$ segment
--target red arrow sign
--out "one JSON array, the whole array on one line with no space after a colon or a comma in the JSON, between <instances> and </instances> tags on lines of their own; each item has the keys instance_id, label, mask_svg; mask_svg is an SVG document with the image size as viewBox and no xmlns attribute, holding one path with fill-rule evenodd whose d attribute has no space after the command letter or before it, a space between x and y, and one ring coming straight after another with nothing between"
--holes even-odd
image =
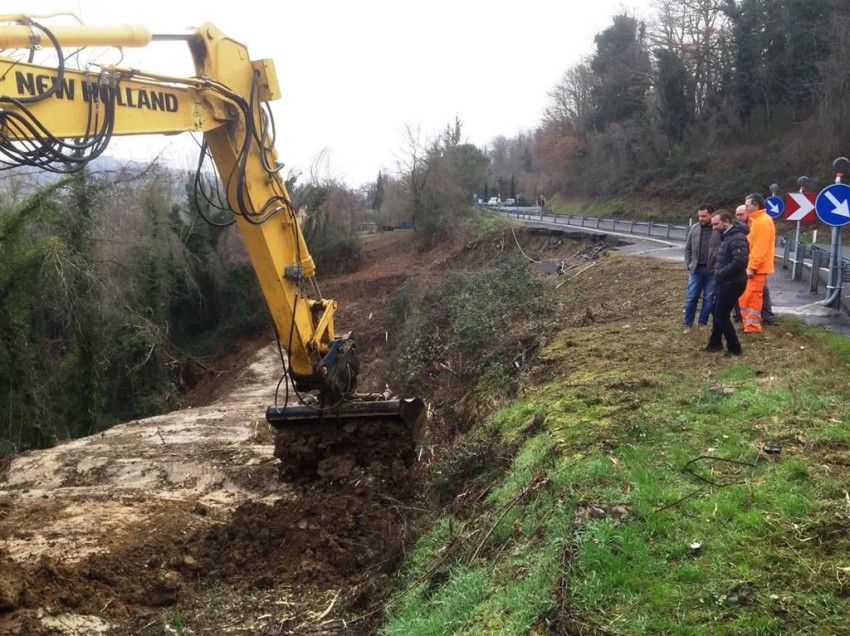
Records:
<instances>
[{"instance_id":1,"label":"red arrow sign","mask_svg":"<svg viewBox=\"0 0 850 636\"><path fill-rule=\"evenodd\" d=\"M786 194L786 220L793 221L812 222L817 220L815 209L815 201L818 193L802 192Z\"/></svg>"}]
</instances>

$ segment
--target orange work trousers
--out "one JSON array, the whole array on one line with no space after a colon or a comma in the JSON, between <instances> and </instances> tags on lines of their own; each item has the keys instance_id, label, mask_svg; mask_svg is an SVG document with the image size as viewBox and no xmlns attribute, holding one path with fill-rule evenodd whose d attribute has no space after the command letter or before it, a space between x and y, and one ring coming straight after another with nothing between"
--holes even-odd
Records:
<instances>
[{"instance_id":1,"label":"orange work trousers","mask_svg":"<svg viewBox=\"0 0 850 636\"><path fill-rule=\"evenodd\" d=\"M767 274L756 274L748 279L745 290L739 299L739 303L744 333L760 333L762 329L761 320L761 313L763 302L763 291L766 284Z\"/></svg>"}]
</instances>

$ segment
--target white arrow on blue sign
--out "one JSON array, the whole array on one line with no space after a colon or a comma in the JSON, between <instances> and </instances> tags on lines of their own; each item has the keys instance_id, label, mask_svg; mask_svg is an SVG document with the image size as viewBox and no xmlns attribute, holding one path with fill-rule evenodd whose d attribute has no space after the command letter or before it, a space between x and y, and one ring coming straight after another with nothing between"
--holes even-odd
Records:
<instances>
[{"instance_id":1,"label":"white arrow on blue sign","mask_svg":"<svg viewBox=\"0 0 850 636\"><path fill-rule=\"evenodd\" d=\"M781 198L776 196L772 196L765 199L765 209L767 214L772 218L777 218L783 214L785 206L784 200Z\"/></svg>"},{"instance_id":2,"label":"white arrow on blue sign","mask_svg":"<svg viewBox=\"0 0 850 636\"><path fill-rule=\"evenodd\" d=\"M850 222L850 186L843 184L834 184L824 188L818 195L815 202L815 207L817 215L823 222L832 226L842 226Z\"/></svg>"}]
</instances>

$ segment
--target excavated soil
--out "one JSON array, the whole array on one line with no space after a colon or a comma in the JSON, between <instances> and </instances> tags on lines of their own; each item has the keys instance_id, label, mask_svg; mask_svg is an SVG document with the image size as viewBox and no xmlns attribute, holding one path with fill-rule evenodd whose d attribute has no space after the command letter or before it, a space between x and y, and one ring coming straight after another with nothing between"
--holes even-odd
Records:
<instances>
[{"instance_id":1,"label":"excavated soil","mask_svg":"<svg viewBox=\"0 0 850 636\"><path fill-rule=\"evenodd\" d=\"M200 387L193 403L211 402L165 415L121 424L101 434L15 457L0 476L0 634L59 635L188 633L197 634L373 634L392 575L404 551L407 528L423 509L420 469L397 461L386 466L356 466L345 472L346 478L297 484L281 481L274 452L274 433L263 419L281 372L276 346L248 344L242 359L231 360ZM361 358L386 356L393 324L378 303L412 275L440 278L454 252L450 248L423 253L413 249L409 233L397 232L371 242L365 269L326 283L325 295L341 301L337 324L356 331ZM462 252L480 262L492 251L507 248L499 245L472 246ZM557 244L523 235L543 252L557 254ZM361 386L369 389L370 368L367 364Z\"/></svg>"}]
</instances>

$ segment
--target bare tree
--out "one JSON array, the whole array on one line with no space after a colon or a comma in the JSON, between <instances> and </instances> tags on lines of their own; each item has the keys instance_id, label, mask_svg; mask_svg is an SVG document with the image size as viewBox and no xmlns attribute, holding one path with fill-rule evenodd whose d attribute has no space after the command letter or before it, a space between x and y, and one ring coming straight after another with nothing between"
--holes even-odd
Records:
<instances>
[{"instance_id":1,"label":"bare tree","mask_svg":"<svg viewBox=\"0 0 850 636\"><path fill-rule=\"evenodd\" d=\"M653 45L675 52L685 65L691 78L689 96L693 112L698 116L703 114L709 101L720 91L721 78L726 66L729 33L728 22L721 8L721 0L656 0L657 18L652 36Z\"/></svg>"},{"instance_id":2,"label":"bare tree","mask_svg":"<svg viewBox=\"0 0 850 636\"><path fill-rule=\"evenodd\" d=\"M436 150L438 141L423 141L421 131L418 127L414 128L406 124L403 134L403 155L397 159L398 173L405 183L408 191L412 226L415 230L420 229L425 212L424 195L432 168L432 163L429 159Z\"/></svg>"},{"instance_id":3,"label":"bare tree","mask_svg":"<svg viewBox=\"0 0 850 636\"><path fill-rule=\"evenodd\" d=\"M587 139L587 132L591 122L593 105L592 92L596 85L597 80L591 70L588 61L584 61L567 69L558 84L549 92L549 102L544 112L543 121L545 127L562 136L573 136L585 143Z\"/></svg>"}]
</instances>

